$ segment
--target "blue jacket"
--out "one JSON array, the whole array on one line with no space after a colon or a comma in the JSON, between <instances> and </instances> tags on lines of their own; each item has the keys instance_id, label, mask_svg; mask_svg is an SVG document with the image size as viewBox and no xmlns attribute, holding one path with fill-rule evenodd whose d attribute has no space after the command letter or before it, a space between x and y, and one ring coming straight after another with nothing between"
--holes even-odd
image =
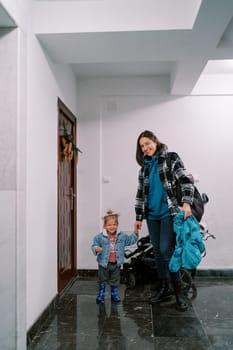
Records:
<instances>
[{"instance_id":1,"label":"blue jacket","mask_svg":"<svg viewBox=\"0 0 233 350\"><path fill-rule=\"evenodd\" d=\"M110 253L110 241L107 234L106 230L102 230L104 231L100 233L94 237L92 247L91 245L92 252L93 250L94 255L97 255L97 260L98 264L106 268L108 264ZM124 263L124 260L125 246L133 245L138 240L138 236L135 233L127 234L123 232L117 232L116 235L117 235L116 240L115 247L116 251L117 265L120 266ZM102 251L98 253L97 254L95 250L97 246L102 247Z\"/></svg>"},{"instance_id":2,"label":"blue jacket","mask_svg":"<svg viewBox=\"0 0 233 350\"><path fill-rule=\"evenodd\" d=\"M174 230L176 234L176 245L173 254L169 263L169 270L172 272L176 272L182 267L188 269L194 269L198 266L202 259L202 255L205 251L205 247L202 236L200 230L200 225L194 216L190 216L184 220L184 211L180 211L174 218Z\"/></svg>"}]
</instances>

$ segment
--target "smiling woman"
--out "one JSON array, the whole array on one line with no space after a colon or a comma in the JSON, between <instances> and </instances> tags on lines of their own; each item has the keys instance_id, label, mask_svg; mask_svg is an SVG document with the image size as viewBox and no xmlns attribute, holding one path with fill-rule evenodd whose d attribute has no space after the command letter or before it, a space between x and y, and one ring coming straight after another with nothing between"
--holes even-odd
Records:
<instances>
[{"instance_id":1,"label":"smiling woman","mask_svg":"<svg viewBox=\"0 0 233 350\"><path fill-rule=\"evenodd\" d=\"M141 166L138 177L138 185L136 197L135 211L136 215L135 230L141 230L143 219L146 219L150 238L153 246L154 254L157 265L158 275L160 282L160 289L151 299L151 303L158 303L171 299L172 295L170 288L170 279L174 289L178 310L185 311L188 307L182 288L180 271L169 271L169 262L174 251L175 235L173 227L173 218L182 210L184 221L192 215L191 205L193 201L194 193L194 186L185 170L183 162L177 153L173 152L173 158L169 160L169 154L167 151L167 146L161 142L151 131L145 130L137 137L136 154L137 163ZM172 191L173 186L172 179L179 180L182 196L180 204Z\"/></svg>"}]
</instances>

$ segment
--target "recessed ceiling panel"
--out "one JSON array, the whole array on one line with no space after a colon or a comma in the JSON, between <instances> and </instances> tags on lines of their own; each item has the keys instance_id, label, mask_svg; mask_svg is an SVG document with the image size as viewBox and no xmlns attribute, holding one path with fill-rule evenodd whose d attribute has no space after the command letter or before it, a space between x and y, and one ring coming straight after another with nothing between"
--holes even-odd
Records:
<instances>
[{"instance_id":1,"label":"recessed ceiling panel","mask_svg":"<svg viewBox=\"0 0 233 350\"><path fill-rule=\"evenodd\" d=\"M203 72L203 74L233 74L233 60L229 60L227 59L225 60L209 60Z\"/></svg>"},{"instance_id":2,"label":"recessed ceiling panel","mask_svg":"<svg viewBox=\"0 0 233 350\"><path fill-rule=\"evenodd\" d=\"M164 62L121 62L99 63L87 63L71 64L72 69L75 74L78 78L99 77L103 77L138 76L169 76L173 68L173 62L168 62L162 61Z\"/></svg>"},{"instance_id":3,"label":"recessed ceiling panel","mask_svg":"<svg viewBox=\"0 0 233 350\"><path fill-rule=\"evenodd\" d=\"M233 46L233 18L228 25L225 31L222 36L220 41L218 45L219 48L232 48Z\"/></svg>"},{"instance_id":4,"label":"recessed ceiling panel","mask_svg":"<svg viewBox=\"0 0 233 350\"><path fill-rule=\"evenodd\" d=\"M9 15L7 12L0 3L0 28L15 27L16 27L16 25L14 21Z\"/></svg>"}]
</instances>

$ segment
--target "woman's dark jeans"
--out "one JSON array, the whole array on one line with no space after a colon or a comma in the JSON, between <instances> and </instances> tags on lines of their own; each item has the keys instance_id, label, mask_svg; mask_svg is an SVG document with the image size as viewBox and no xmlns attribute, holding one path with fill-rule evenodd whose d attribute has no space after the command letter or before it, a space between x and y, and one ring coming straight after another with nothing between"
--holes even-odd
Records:
<instances>
[{"instance_id":1,"label":"woman's dark jeans","mask_svg":"<svg viewBox=\"0 0 233 350\"><path fill-rule=\"evenodd\" d=\"M151 220L147 219L147 224L149 232L150 239L152 243L157 269L158 275L160 280L170 280L170 279L174 282L178 282L180 279L180 273L178 272L174 273L170 273L168 265L174 250L175 244L175 234L173 228L173 220L172 215L161 220Z\"/></svg>"}]
</instances>

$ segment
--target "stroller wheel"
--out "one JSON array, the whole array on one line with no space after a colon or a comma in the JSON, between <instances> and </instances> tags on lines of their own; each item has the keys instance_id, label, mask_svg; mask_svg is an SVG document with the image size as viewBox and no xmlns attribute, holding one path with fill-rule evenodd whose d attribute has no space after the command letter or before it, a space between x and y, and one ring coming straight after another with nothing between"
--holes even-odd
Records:
<instances>
[{"instance_id":1,"label":"stroller wheel","mask_svg":"<svg viewBox=\"0 0 233 350\"><path fill-rule=\"evenodd\" d=\"M136 284L136 280L135 276L133 272L129 272L128 274L127 272L126 279L126 284L127 288L134 288Z\"/></svg>"}]
</instances>

